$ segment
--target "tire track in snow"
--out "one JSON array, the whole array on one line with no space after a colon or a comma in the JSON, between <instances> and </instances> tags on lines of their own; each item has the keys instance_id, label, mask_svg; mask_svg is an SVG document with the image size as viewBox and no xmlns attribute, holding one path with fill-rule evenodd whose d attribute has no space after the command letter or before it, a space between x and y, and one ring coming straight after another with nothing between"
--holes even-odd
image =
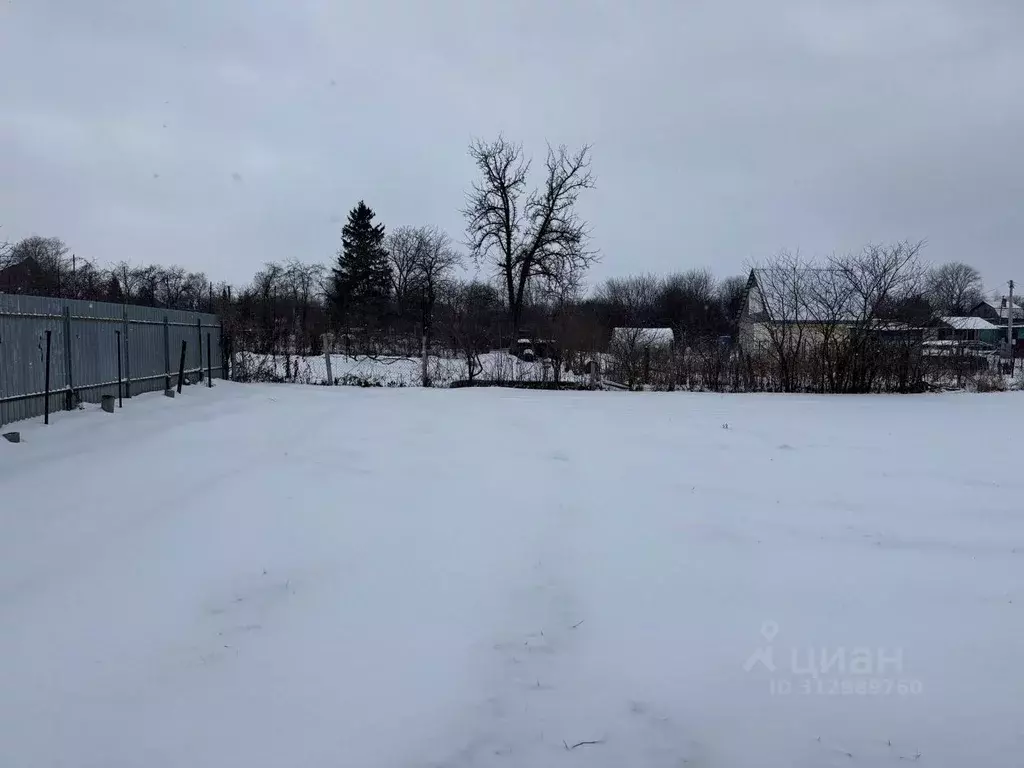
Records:
<instances>
[{"instance_id":1,"label":"tire track in snow","mask_svg":"<svg viewBox=\"0 0 1024 768\"><path fill-rule=\"evenodd\" d=\"M588 665L594 630L600 632L600 620L587 622L587 600L600 600L600 596L587 594L588 570L601 568L600 549L590 546L592 522L588 518L586 482L577 468L588 465L574 448L562 447L541 453L536 473L538 487L550 489L551 494L527 502L529 510L520 513L526 528L521 546L523 564L511 575L504 601L506 621L495 633L493 647L484 650L487 675L477 707L460 718L462 747L440 760L426 763L432 768L467 768L471 766L600 765L672 766L695 765L696 745L682 737L677 723L655 704L624 694L605 670Z\"/></svg>"}]
</instances>

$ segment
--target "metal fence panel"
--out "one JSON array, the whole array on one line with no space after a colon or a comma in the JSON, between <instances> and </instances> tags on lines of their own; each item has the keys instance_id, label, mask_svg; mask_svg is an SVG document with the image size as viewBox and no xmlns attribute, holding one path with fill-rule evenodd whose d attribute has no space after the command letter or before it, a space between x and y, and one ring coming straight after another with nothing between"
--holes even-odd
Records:
<instances>
[{"instance_id":1,"label":"metal fence panel","mask_svg":"<svg viewBox=\"0 0 1024 768\"><path fill-rule=\"evenodd\" d=\"M43 414L44 410L46 330L51 332L50 411L72 407L76 401L99 402L103 394L117 394L117 331L122 333L122 379L131 384L125 388L126 397L175 385L182 339L187 341L186 372L194 379L205 373L205 351L200 351L200 337L205 348L207 333L213 346L212 365L214 377L221 377L220 324L217 315L120 304L17 295L0 294L0 425Z\"/></svg>"},{"instance_id":2,"label":"metal fence panel","mask_svg":"<svg viewBox=\"0 0 1024 768\"><path fill-rule=\"evenodd\" d=\"M129 306L127 314L128 318L128 351L131 374L131 395L164 388L165 382L159 375L164 373L164 337L162 320L163 312L146 312L145 308Z\"/></svg>"}]
</instances>

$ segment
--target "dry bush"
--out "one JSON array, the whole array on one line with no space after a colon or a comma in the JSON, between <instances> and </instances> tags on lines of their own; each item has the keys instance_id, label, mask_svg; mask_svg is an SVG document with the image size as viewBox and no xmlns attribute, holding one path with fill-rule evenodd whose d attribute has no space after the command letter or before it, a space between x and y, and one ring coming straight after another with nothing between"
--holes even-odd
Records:
<instances>
[{"instance_id":1,"label":"dry bush","mask_svg":"<svg viewBox=\"0 0 1024 768\"><path fill-rule=\"evenodd\" d=\"M991 372L984 372L977 375L972 382L972 389L979 393L998 392L1003 392L1007 391L1008 387L1006 379L1001 375Z\"/></svg>"}]
</instances>

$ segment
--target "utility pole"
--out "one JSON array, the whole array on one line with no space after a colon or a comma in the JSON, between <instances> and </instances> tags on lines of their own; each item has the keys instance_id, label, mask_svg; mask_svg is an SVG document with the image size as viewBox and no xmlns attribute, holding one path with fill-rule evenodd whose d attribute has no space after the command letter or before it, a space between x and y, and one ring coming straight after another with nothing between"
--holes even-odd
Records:
<instances>
[{"instance_id":1,"label":"utility pole","mask_svg":"<svg viewBox=\"0 0 1024 768\"><path fill-rule=\"evenodd\" d=\"M1013 300L1014 282L1012 279L1008 281L1009 290L1009 294L1007 310L1007 336L1008 354L1010 361L1010 374L1014 375L1015 359L1015 351L1013 333L1014 305Z\"/></svg>"}]
</instances>

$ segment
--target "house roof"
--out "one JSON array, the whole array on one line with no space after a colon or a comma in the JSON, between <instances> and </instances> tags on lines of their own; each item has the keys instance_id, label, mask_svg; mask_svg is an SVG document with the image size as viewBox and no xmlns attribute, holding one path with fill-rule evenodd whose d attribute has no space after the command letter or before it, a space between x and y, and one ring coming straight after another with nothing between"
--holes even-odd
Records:
<instances>
[{"instance_id":1,"label":"house roof","mask_svg":"<svg viewBox=\"0 0 1024 768\"><path fill-rule=\"evenodd\" d=\"M30 256L25 256L15 261L12 261L5 266L0 268L0 272L14 271L17 270L23 271L27 269L39 269L39 262L33 256L29 255Z\"/></svg>"},{"instance_id":2,"label":"house roof","mask_svg":"<svg viewBox=\"0 0 1024 768\"><path fill-rule=\"evenodd\" d=\"M990 300L983 300L972 309L973 312L983 305L989 307L1002 320L1006 320L1009 316L1009 307L1000 306L1002 302L997 302ZM1014 320L1024 320L1024 308L1015 305L1012 307Z\"/></svg>"},{"instance_id":3,"label":"house roof","mask_svg":"<svg viewBox=\"0 0 1024 768\"><path fill-rule=\"evenodd\" d=\"M980 317L960 316L945 316L940 318L941 322L957 330L1000 330L999 327Z\"/></svg>"},{"instance_id":4,"label":"house roof","mask_svg":"<svg viewBox=\"0 0 1024 768\"><path fill-rule=\"evenodd\" d=\"M670 328L617 327L613 329L612 336L613 341L633 343L640 343L653 346L666 346L674 343L674 331Z\"/></svg>"},{"instance_id":5,"label":"house roof","mask_svg":"<svg viewBox=\"0 0 1024 768\"><path fill-rule=\"evenodd\" d=\"M801 267L794 270L753 268L749 277L744 311L754 322L793 323L820 323L853 324L862 316L857 296L843 284L843 273L835 268Z\"/></svg>"}]
</instances>

